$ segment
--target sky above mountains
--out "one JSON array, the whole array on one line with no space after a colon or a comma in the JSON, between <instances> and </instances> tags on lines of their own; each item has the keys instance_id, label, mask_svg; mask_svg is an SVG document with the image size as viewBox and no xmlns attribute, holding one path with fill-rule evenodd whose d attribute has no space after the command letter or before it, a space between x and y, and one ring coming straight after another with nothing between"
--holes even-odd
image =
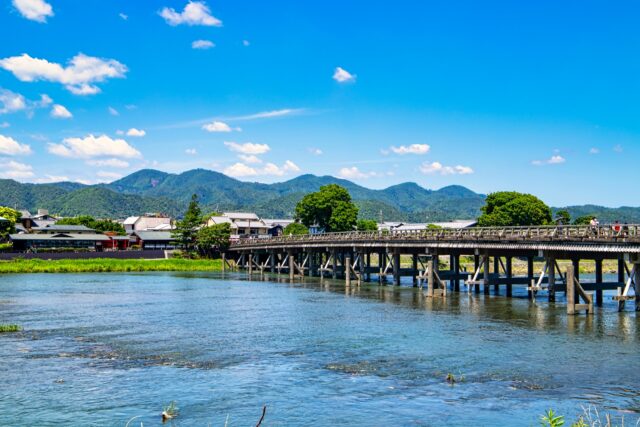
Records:
<instances>
[{"instance_id":1,"label":"sky above mountains","mask_svg":"<svg viewBox=\"0 0 640 427\"><path fill-rule=\"evenodd\" d=\"M213 169L242 180L276 183L304 173L339 176L375 189L410 180L430 189L457 183L482 193L505 189L532 192L554 206L589 203L613 206L640 205L633 186L640 176L637 164L640 154L640 32L636 31L640 8L635 2L457 2L375 1L363 2L240 1L6 0L0 3L0 177L26 182L78 181L88 183L111 181L144 167L176 172L197 168Z\"/></svg>"}]
</instances>

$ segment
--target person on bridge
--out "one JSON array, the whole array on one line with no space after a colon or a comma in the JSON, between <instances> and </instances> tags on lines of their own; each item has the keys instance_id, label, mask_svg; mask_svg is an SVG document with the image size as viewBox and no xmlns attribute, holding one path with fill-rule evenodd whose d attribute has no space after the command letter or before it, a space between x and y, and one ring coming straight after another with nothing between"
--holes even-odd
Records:
<instances>
[{"instance_id":1,"label":"person on bridge","mask_svg":"<svg viewBox=\"0 0 640 427\"><path fill-rule=\"evenodd\" d=\"M599 222L597 218L598 217L593 217L590 222L591 231L594 236L598 236L598 232Z\"/></svg>"},{"instance_id":2,"label":"person on bridge","mask_svg":"<svg viewBox=\"0 0 640 427\"><path fill-rule=\"evenodd\" d=\"M619 222L619 221L616 220L612 227L613 230L616 236L619 236L621 231L621 226Z\"/></svg>"}]
</instances>

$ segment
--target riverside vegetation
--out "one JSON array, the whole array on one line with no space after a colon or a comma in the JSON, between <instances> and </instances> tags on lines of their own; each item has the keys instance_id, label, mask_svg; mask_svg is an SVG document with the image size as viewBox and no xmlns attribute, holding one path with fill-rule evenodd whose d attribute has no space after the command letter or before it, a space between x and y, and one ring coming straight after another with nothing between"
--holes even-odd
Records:
<instances>
[{"instance_id":1,"label":"riverside vegetation","mask_svg":"<svg viewBox=\"0 0 640 427\"><path fill-rule=\"evenodd\" d=\"M0 261L0 273L73 273L88 272L136 272L159 271L222 271L222 261L206 259L172 259L150 260L125 260L97 258L95 259L69 260L43 260L35 259L29 260L21 259L9 261Z\"/></svg>"}]
</instances>

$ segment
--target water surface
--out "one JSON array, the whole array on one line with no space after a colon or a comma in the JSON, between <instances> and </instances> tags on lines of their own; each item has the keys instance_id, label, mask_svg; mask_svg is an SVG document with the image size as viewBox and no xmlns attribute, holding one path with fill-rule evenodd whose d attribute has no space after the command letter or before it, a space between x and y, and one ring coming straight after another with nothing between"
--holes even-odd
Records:
<instances>
[{"instance_id":1,"label":"water surface","mask_svg":"<svg viewBox=\"0 0 640 427\"><path fill-rule=\"evenodd\" d=\"M346 289L338 283L299 283L248 281L237 275L166 273L104 274L12 275L0 276L0 322L22 324L23 333L0 335L0 425L123 425L134 416L146 426L159 425L162 406L175 399L181 413L174 426L223 426L228 415L230 426L249 426L257 423L263 403L268 406L265 426L317 425L410 426L443 425L538 425L538 416L550 407L572 418L590 403L636 420L640 415L640 318L632 310L618 314L611 300L593 316L566 317L564 305L484 295L455 294L446 300L425 298L419 290L368 285ZM444 379L448 372L465 379L451 387Z\"/></svg>"}]
</instances>

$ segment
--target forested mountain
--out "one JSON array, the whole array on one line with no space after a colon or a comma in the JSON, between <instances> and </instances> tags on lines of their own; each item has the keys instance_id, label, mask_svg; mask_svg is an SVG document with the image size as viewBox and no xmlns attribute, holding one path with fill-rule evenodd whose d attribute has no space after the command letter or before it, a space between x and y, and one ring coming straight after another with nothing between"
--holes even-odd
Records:
<instances>
[{"instance_id":1,"label":"forested mountain","mask_svg":"<svg viewBox=\"0 0 640 427\"><path fill-rule=\"evenodd\" d=\"M361 218L421 222L477 218L486 197L461 186L450 186L435 190L425 189L414 183L403 183L380 190L369 189L349 181L329 176L302 175L288 181L272 184L243 182L214 171L198 169L176 174L147 169L136 172L112 183L89 186L68 182L52 184L24 184L11 180L0 180L0 205L28 209L33 212L38 208L45 208L56 214L67 216L85 214L101 217L121 218L148 212L161 212L177 217L184 211L192 194L198 194L204 210L231 210L254 211L263 217L292 217L296 204L305 194L318 190L320 186L335 183L347 188L359 208ZM626 208L612 209L595 206L573 206L568 208L573 217L590 214L599 215L603 221L619 220L640 223L640 208Z\"/></svg>"}]
</instances>

